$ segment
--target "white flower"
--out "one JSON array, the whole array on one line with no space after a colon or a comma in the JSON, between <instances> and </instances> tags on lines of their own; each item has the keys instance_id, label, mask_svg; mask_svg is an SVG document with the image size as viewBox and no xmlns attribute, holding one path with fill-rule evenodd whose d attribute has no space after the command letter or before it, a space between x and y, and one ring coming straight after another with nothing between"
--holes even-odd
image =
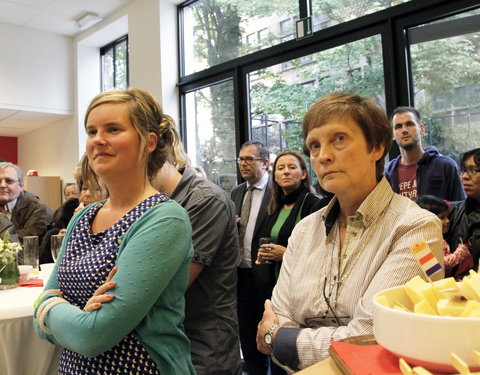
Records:
<instances>
[{"instance_id":1,"label":"white flower","mask_svg":"<svg viewBox=\"0 0 480 375\"><path fill-rule=\"evenodd\" d=\"M0 238L0 269L5 265L14 261L18 253L21 249L21 245L17 242L10 242L9 238L9 234L8 230L5 234L3 239Z\"/></svg>"}]
</instances>

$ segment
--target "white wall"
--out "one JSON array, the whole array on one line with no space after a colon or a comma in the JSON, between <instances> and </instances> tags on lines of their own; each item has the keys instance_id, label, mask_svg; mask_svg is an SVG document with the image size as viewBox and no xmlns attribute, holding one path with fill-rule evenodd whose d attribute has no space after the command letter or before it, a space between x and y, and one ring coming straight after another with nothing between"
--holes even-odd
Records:
<instances>
[{"instance_id":1,"label":"white wall","mask_svg":"<svg viewBox=\"0 0 480 375\"><path fill-rule=\"evenodd\" d=\"M35 169L43 176L61 176L63 183L70 182L74 182L74 173L78 160L77 153L74 151L78 148L76 135L77 129L77 124L73 116L67 119L58 121L47 126L33 131L19 137L19 164L25 172L30 169Z\"/></svg>"},{"instance_id":2,"label":"white wall","mask_svg":"<svg viewBox=\"0 0 480 375\"><path fill-rule=\"evenodd\" d=\"M73 38L63 37L13 26L17 43L9 46L11 55L7 63L0 57L0 104L6 102L20 106L36 106L46 111L56 108L72 114L68 119L56 122L42 128L19 137L19 165L26 170L35 168L42 175L51 175L60 176L64 182L72 181L75 167L84 151L85 139L83 128L83 117L89 102L100 90L99 57L99 48L128 32L129 40L130 85L148 90L162 103L165 112L178 121L177 60L176 4L168 0L139 0L131 3L103 21ZM22 71L14 69L19 65L13 63L18 59L22 60ZM4 87L5 77L14 71L14 77L8 77L8 85ZM39 56L24 56L29 49ZM5 38L0 38L0 48L6 46ZM0 24L0 35L5 35L4 25ZM15 92L14 96L9 95L10 90ZM43 46L44 54L41 47L32 44Z\"/></svg>"},{"instance_id":3,"label":"white wall","mask_svg":"<svg viewBox=\"0 0 480 375\"><path fill-rule=\"evenodd\" d=\"M0 82L0 104L2 108L43 111L49 113L72 114L73 108L73 67L72 42L71 38L66 37L7 24L0 24Z\"/></svg>"},{"instance_id":4,"label":"white wall","mask_svg":"<svg viewBox=\"0 0 480 375\"><path fill-rule=\"evenodd\" d=\"M131 3L105 20L76 37L77 49L77 97L79 145L78 152L80 157L84 152L85 137L83 131L83 117L88 104L95 94L100 92L99 87L100 77L98 71L99 61L98 48L119 37L128 33L129 51L129 79L131 87L138 87L149 91L161 102L165 112L178 120L178 91L176 87L177 79L177 50L176 7L175 3L167 0L139 0Z\"/></svg>"},{"instance_id":5,"label":"white wall","mask_svg":"<svg viewBox=\"0 0 480 375\"><path fill-rule=\"evenodd\" d=\"M60 176L66 181L73 181L72 166L76 165L76 158L72 151L78 148L76 143L77 137L73 134L77 127L73 117L74 109L74 59L72 38L66 37L7 24L0 24L0 45L1 56L0 61L0 107L3 108L69 115L67 118L18 137L18 151L19 159L18 164L26 171L30 169L37 169L41 175L49 175Z\"/></svg>"}]
</instances>

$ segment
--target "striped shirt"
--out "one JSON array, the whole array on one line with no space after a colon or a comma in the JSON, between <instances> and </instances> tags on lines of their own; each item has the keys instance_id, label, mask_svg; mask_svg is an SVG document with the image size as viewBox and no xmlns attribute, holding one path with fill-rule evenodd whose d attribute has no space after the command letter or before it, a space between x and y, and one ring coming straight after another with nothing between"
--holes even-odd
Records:
<instances>
[{"instance_id":1,"label":"striped shirt","mask_svg":"<svg viewBox=\"0 0 480 375\"><path fill-rule=\"evenodd\" d=\"M330 340L340 340L348 337L373 334L373 296L380 290L404 284L415 275L425 276L410 248L415 243L425 240L443 267L443 260L441 223L435 215L421 208L414 202L393 192L387 180L383 178L359 207L355 215L348 217L344 246L340 249L337 219L338 202L335 197L327 207L307 217L297 224L289 240L278 281L271 298L281 327L277 332L273 347L274 359L290 372L305 368L329 356ZM443 270L433 275L434 279L443 278ZM342 325L333 316L332 309ZM330 309L324 296L329 300Z\"/></svg>"}]
</instances>

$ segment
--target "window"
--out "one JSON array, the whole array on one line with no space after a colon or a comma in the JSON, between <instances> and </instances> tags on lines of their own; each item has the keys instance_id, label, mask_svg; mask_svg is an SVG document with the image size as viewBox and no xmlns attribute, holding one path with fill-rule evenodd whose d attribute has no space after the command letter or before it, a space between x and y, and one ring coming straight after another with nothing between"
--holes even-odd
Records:
<instances>
[{"instance_id":1,"label":"window","mask_svg":"<svg viewBox=\"0 0 480 375\"><path fill-rule=\"evenodd\" d=\"M247 44L251 45L255 45L257 42L257 37L255 33L252 33L247 35L246 40Z\"/></svg>"},{"instance_id":2,"label":"window","mask_svg":"<svg viewBox=\"0 0 480 375\"><path fill-rule=\"evenodd\" d=\"M235 135L235 124L233 100L233 82L229 80L224 82L214 84L204 88L190 92L185 95L186 104L187 136L187 144L188 153L193 165L203 167L208 179L216 183L229 193L236 185L236 158Z\"/></svg>"},{"instance_id":3,"label":"window","mask_svg":"<svg viewBox=\"0 0 480 375\"><path fill-rule=\"evenodd\" d=\"M411 70L413 78L413 93L415 106L419 111L427 131L425 137L424 143L436 146L440 152L453 158L458 159L459 154L478 146L478 141L480 137L480 103L478 99L480 92L480 11L478 9L409 29L411 65Z\"/></svg>"},{"instance_id":4,"label":"window","mask_svg":"<svg viewBox=\"0 0 480 375\"><path fill-rule=\"evenodd\" d=\"M258 39L259 43L266 43L268 40L269 32L268 28L265 28L258 31Z\"/></svg>"},{"instance_id":5,"label":"window","mask_svg":"<svg viewBox=\"0 0 480 375\"><path fill-rule=\"evenodd\" d=\"M342 90L377 98L388 114L398 105L418 105L431 123L427 139L446 153L453 141L444 129L461 129L471 142L479 139L480 108L477 104L480 80L478 65L480 39L478 28L479 20L471 19L480 3L472 0L431 0L427 2L419 0L312 0L313 35L297 40L290 26L308 15L308 0L280 0L275 2L227 0L189 0L179 6L181 52L179 87L181 98L181 126L189 155L194 156L196 163L209 169L209 180L228 185L235 174L240 176L234 160L242 143L254 139L265 142L274 153L286 148L301 149L300 122L308 108L325 93ZM421 28L435 24L440 33L432 39L418 37ZM451 50L436 51L429 43L456 37L450 41ZM467 78L450 85L449 63L455 75L463 69ZM223 101L211 99L219 96L211 90L224 84ZM446 35L463 24L470 25L454 35ZM461 19L455 23L442 23L447 17ZM390 157L398 155L398 147L393 146ZM228 125L216 123L228 117ZM436 30L426 27L425 36ZM430 74L424 74L429 65Z\"/></svg>"},{"instance_id":6,"label":"window","mask_svg":"<svg viewBox=\"0 0 480 375\"><path fill-rule=\"evenodd\" d=\"M125 89L129 87L128 72L128 36L126 35L105 46L100 49L102 69L102 91L113 89Z\"/></svg>"},{"instance_id":7,"label":"window","mask_svg":"<svg viewBox=\"0 0 480 375\"><path fill-rule=\"evenodd\" d=\"M315 100L328 93L335 91L345 91L375 97L384 105L385 101L385 94L381 38L376 35L368 38L327 50L282 63L281 65L287 64L293 68L287 72L277 65L251 73L249 78L250 90L251 129L252 139L259 141L268 145L271 151L275 154L285 149L293 149L302 152L303 148L303 143L300 124L306 111ZM315 81L318 76L322 78L316 86ZM308 66L303 62L308 61Z\"/></svg>"},{"instance_id":8,"label":"window","mask_svg":"<svg viewBox=\"0 0 480 375\"><path fill-rule=\"evenodd\" d=\"M298 0L282 0L266 2L262 0L240 1L208 0L200 0L181 7L181 15L183 28L181 32L184 48L182 52L184 71L182 75L187 75L231 60L261 49L280 43L273 30L269 30L265 25L274 25L285 19L294 15L298 12ZM257 33L258 39L247 37L253 33Z\"/></svg>"},{"instance_id":9,"label":"window","mask_svg":"<svg viewBox=\"0 0 480 375\"><path fill-rule=\"evenodd\" d=\"M356 19L365 15L377 12L384 9L410 1L411 0L383 0L379 1L365 0L340 0L336 1L320 0L312 0L312 6L314 18L313 27L313 32L322 29L341 23Z\"/></svg>"},{"instance_id":10,"label":"window","mask_svg":"<svg viewBox=\"0 0 480 375\"><path fill-rule=\"evenodd\" d=\"M294 20L291 18L288 19L280 22L280 34L282 37L286 35L290 35L294 34L295 31Z\"/></svg>"}]
</instances>

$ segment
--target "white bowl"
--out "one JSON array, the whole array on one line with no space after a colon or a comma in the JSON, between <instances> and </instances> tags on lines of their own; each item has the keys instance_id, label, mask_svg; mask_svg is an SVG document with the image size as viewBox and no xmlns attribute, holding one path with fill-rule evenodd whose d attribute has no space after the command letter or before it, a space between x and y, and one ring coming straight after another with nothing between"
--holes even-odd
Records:
<instances>
[{"instance_id":1,"label":"white bowl","mask_svg":"<svg viewBox=\"0 0 480 375\"><path fill-rule=\"evenodd\" d=\"M375 296L374 301L374 314L373 325L375 339L379 344L397 356L404 359L410 364L420 366L433 371L452 372L457 371L451 366L450 359L451 353L455 353L469 365L471 371L480 371L480 367L475 363L471 355L471 349L480 350L480 318L470 318L443 316L435 316L401 311L379 304ZM396 300L408 308L413 307L402 286L381 291L377 295L385 295L392 306Z\"/></svg>"}]
</instances>

